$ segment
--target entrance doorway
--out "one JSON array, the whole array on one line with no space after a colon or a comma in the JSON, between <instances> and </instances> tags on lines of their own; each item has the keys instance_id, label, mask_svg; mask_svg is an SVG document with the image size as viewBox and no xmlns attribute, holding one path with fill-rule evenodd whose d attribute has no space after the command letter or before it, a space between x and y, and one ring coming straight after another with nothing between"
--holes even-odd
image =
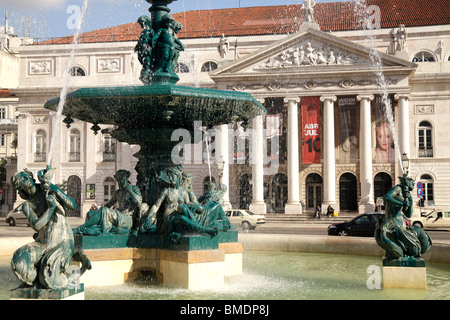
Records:
<instances>
[{"instance_id":1,"label":"entrance doorway","mask_svg":"<svg viewBox=\"0 0 450 320\"><path fill-rule=\"evenodd\" d=\"M284 213L285 204L286 204L288 197L287 176L284 174L280 173L275 175L272 181L272 189L274 202L273 205L273 209L275 213Z\"/></svg>"},{"instance_id":2,"label":"entrance doorway","mask_svg":"<svg viewBox=\"0 0 450 320\"><path fill-rule=\"evenodd\" d=\"M250 174L244 174L240 179L239 200L239 209L249 209L249 205L251 204L252 200L252 181L251 183L252 175Z\"/></svg>"},{"instance_id":3,"label":"entrance doorway","mask_svg":"<svg viewBox=\"0 0 450 320\"><path fill-rule=\"evenodd\" d=\"M81 179L77 176L73 175L68 178L67 183L67 194L75 201L77 208L73 210L68 209L67 212L68 216L75 217L80 217L81 215Z\"/></svg>"},{"instance_id":4,"label":"entrance doorway","mask_svg":"<svg viewBox=\"0 0 450 320\"><path fill-rule=\"evenodd\" d=\"M382 172L377 174L374 178L374 195L375 203L381 203L384 196L392 187L392 179L390 175L386 173ZM384 205L379 209L384 210ZM382 200L377 200L380 199Z\"/></svg>"},{"instance_id":5,"label":"entrance doorway","mask_svg":"<svg viewBox=\"0 0 450 320\"><path fill-rule=\"evenodd\" d=\"M344 173L340 178L339 182L340 204L340 211L357 211L357 180L355 176L351 173Z\"/></svg>"},{"instance_id":6,"label":"entrance doorway","mask_svg":"<svg viewBox=\"0 0 450 320\"><path fill-rule=\"evenodd\" d=\"M307 176L306 181L306 209L308 210L312 210L318 206L322 206L322 194L323 182L322 178L319 174L315 173L312 173Z\"/></svg>"}]
</instances>

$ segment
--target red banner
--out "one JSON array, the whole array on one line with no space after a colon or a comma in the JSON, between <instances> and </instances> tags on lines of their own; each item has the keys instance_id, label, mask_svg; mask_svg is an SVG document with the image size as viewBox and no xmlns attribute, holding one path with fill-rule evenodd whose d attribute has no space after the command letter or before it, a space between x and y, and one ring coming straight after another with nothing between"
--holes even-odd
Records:
<instances>
[{"instance_id":1,"label":"red banner","mask_svg":"<svg viewBox=\"0 0 450 320\"><path fill-rule=\"evenodd\" d=\"M320 97L302 97L301 101L302 117L302 159L303 164L307 164L320 163Z\"/></svg>"}]
</instances>

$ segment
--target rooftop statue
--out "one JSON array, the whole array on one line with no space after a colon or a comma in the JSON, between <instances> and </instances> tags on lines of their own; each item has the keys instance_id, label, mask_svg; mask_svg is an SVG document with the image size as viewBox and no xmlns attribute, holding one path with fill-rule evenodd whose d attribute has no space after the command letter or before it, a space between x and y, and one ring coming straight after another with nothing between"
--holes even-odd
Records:
<instances>
[{"instance_id":1,"label":"rooftop statue","mask_svg":"<svg viewBox=\"0 0 450 320\"><path fill-rule=\"evenodd\" d=\"M38 178L41 183L36 184L32 173L26 169L15 174L12 178L12 182L21 197L25 201L21 206L30 226L37 232L34 236L35 241L16 250L11 261L11 266L14 273L21 282L23 287L32 286L45 289L59 289L66 288L68 284L68 278L65 272L72 260L83 262L81 273L90 268L90 262L82 251L74 252L74 238L66 214L66 209L75 209L76 205L73 199L68 196L58 187L50 182L52 178L54 170L48 168L38 172Z\"/></svg>"},{"instance_id":2,"label":"rooftop statue","mask_svg":"<svg viewBox=\"0 0 450 320\"><path fill-rule=\"evenodd\" d=\"M110 233L117 234L126 234L131 232L133 225L137 227L137 221L140 219L141 213L147 210L148 206L142 203L142 196L138 187L131 184L129 180L131 173L126 170L118 170L114 177L118 183L119 189L114 192L111 198L105 205L101 207L82 225L72 230L75 234L93 235L106 234Z\"/></svg>"},{"instance_id":3,"label":"rooftop statue","mask_svg":"<svg viewBox=\"0 0 450 320\"><path fill-rule=\"evenodd\" d=\"M391 189L384 197L385 203L385 218L378 223L375 233L375 238L378 245L386 250L385 262L389 262L393 260L402 259L413 260L418 259L431 248L432 241L428 234L421 228L412 226L406 224L405 218L411 218L413 211L413 204L411 192L414 188L414 180L404 175L400 178L400 183Z\"/></svg>"},{"instance_id":4,"label":"rooftop statue","mask_svg":"<svg viewBox=\"0 0 450 320\"><path fill-rule=\"evenodd\" d=\"M315 4L316 4L314 0L304 0L301 8L302 8L304 16L304 22L309 23L313 23L315 22L314 17L314 8Z\"/></svg>"},{"instance_id":5,"label":"rooftop statue","mask_svg":"<svg viewBox=\"0 0 450 320\"><path fill-rule=\"evenodd\" d=\"M220 37L218 49L220 55L222 59L227 59L229 51L229 44L228 40L225 36L225 34L222 34L221 39Z\"/></svg>"}]
</instances>

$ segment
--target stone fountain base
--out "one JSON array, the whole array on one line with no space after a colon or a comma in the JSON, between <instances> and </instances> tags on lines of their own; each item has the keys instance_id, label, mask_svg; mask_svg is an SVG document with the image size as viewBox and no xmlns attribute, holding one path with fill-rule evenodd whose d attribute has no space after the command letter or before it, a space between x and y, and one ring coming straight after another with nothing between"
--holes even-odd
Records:
<instances>
[{"instance_id":1,"label":"stone fountain base","mask_svg":"<svg viewBox=\"0 0 450 320\"><path fill-rule=\"evenodd\" d=\"M420 289L427 289L427 282L425 262L423 259L413 259L403 258L397 260L389 261L383 260L383 288L397 288Z\"/></svg>"},{"instance_id":2,"label":"stone fountain base","mask_svg":"<svg viewBox=\"0 0 450 320\"><path fill-rule=\"evenodd\" d=\"M35 287L22 288L18 288L11 290L10 296L10 300L84 300L84 284L80 283L72 288L60 289L61 290L53 289L39 289Z\"/></svg>"},{"instance_id":3,"label":"stone fountain base","mask_svg":"<svg viewBox=\"0 0 450 320\"><path fill-rule=\"evenodd\" d=\"M80 280L88 288L92 286L100 286L119 285L136 279L143 274L150 272L155 272L159 283L164 286L198 290L223 287L225 277L242 274L242 258L243 248L242 244L237 242L237 231L220 232L215 238L198 235L182 236L177 244L171 242L167 236L153 235L105 235L92 237L88 236L76 236L76 244L81 246L84 252L89 258L92 264L92 269L85 273Z\"/></svg>"}]
</instances>

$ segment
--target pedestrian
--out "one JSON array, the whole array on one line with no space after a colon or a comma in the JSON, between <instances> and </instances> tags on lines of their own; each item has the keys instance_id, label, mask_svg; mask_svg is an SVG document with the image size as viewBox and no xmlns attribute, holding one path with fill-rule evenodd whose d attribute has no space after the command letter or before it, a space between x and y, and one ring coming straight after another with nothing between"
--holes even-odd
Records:
<instances>
[{"instance_id":1,"label":"pedestrian","mask_svg":"<svg viewBox=\"0 0 450 320\"><path fill-rule=\"evenodd\" d=\"M332 206L330 204L327 208L327 212L326 214L328 219L330 215L332 217L334 214L334 208L330 207Z\"/></svg>"},{"instance_id":2,"label":"pedestrian","mask_svg":"<svg viewBox=\"0 0 450 320\"><path fill-rule=\"evenodd\" d=\"M317 206L315 210L314 216L314 220L316 217L316 214L320 220L321 209L320 206Z\"/></svg>"},{"instance_id":3,"label":"pedestrian","mask_svg":"<svg viewBox=\"0 0 450 320\"><path fill-rule=\"evenodd\" d=\"M96 214L94 213L98 210L98 206L97 208L96 204L92 204L90 208L90 209L86 215L85 220L85 222L89 220L93 214Z\"/></svg>"}]
</instances>

